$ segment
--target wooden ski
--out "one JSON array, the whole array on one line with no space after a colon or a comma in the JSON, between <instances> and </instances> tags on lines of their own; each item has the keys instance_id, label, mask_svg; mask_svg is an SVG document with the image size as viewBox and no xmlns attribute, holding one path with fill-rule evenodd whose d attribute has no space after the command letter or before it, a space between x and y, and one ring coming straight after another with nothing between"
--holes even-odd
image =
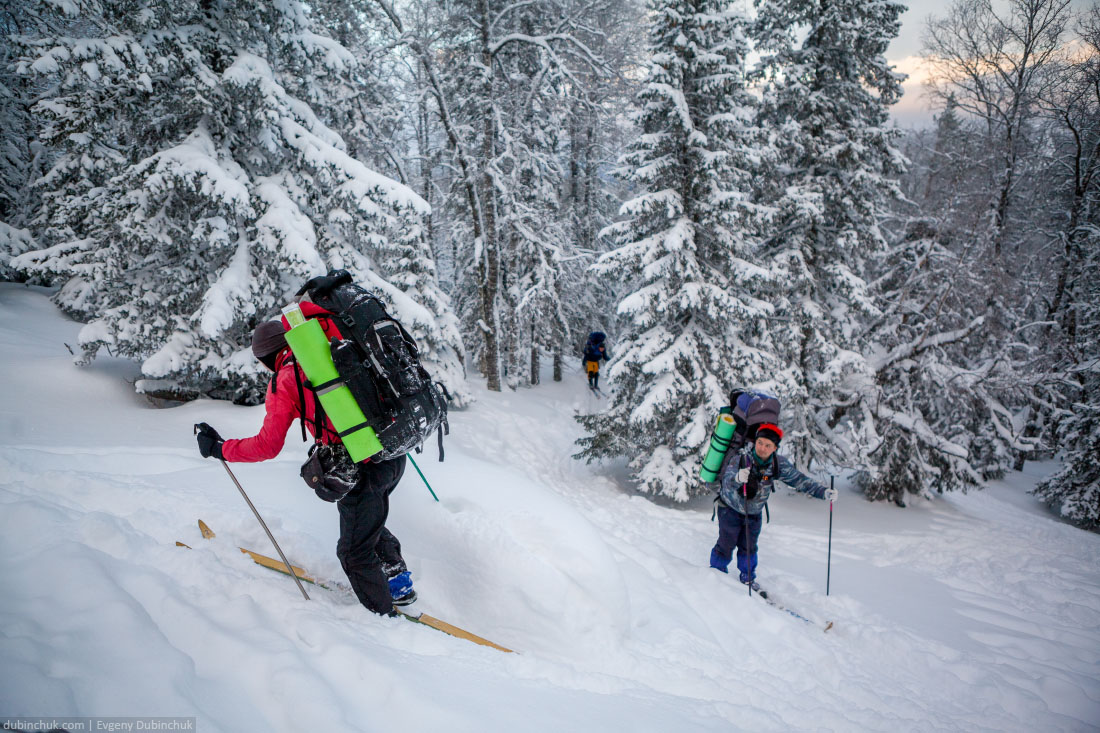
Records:
<instances>
[{"instance_id":1,"label":"wooden ski","mask_svg":"<svg viewBox=\"0 0 1100 733\"><path fill-rule=\"evenodd\" d=\"M515 653L509 649L454 625L425 613L412 614L399 607L393 608L404 619L427 626L451 636L469 641L479 645L490 647L506 653ZM281 561L241 547L241 552L248 555L254 562L264 567L287 575L291 575L291 570ZM297 566L291 566L294 574L300 579L331 591L337 590L319 581L307 571ZM199 519L199 526L204 538L212 538L216 536L203 521ZM178 541L176 545L188 547Z\"/></svg>"},{"instance_id":2,"label":"wooden ski","mask_svg":"<svg viewBox=\"0 0 1100 733\"><path fill-rule=\"evenodd\" d=\"M424 613L413 615L396 606L394 610L403 617L411 621L428 626L432 628L455 637L467 640L479 645L486 646L508 653L513 653L513 650L509 649L461 628Z\"/></svg>"}]
</instances>

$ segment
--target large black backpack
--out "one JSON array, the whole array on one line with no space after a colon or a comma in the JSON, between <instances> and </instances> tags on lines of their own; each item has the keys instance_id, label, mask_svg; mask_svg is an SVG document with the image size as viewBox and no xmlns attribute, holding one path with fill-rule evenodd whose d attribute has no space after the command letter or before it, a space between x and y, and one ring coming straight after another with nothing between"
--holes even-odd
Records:
<instances>
[{"instance_id":1,"label":"large black backpack","mask_svg":"<svg viewBox=\"0 0 1100 733\"><path fill-rule=\"evenodd\" d=\"M439 460L443 460L442 435L449 432L446 401L449 397L441 384L434 382L422 365L415 341L399 322L389 315L380 299L354 283L347 270L335 270L327 275L311 279L297 293L303 301L307 300L329 312L343 338L332 338L330 342L334 364L383 446L379 460L396 458L420 447L433 431L438 434Z\"/></svg>"}]
</instances>

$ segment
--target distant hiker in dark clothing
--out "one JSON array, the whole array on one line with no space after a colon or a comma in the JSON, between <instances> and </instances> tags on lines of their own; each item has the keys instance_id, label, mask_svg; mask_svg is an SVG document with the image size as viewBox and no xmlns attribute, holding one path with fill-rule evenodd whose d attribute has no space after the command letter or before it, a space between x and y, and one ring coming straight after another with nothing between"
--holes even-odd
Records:
<instances>
[{"instance_id":1,"label":"distant hiker in dark clothing","mask_svg":"<svg viewBox=\"0 0 1100 733\"><path fill-rule=\"evenodd\" d=\"M583 351L582 365L587 373L590 389L598 389L600 361L609 359L605 343L606 335L602 332L597 331L590 334Z\"/></svg>"},{"instance_id":2,"label":"distant hiker in dark clothing","mask_svg":"<svg viewBox=\"0 0 1100 733\"><path fill-rule=\"evenodd\" d=\"M404 455L389 461L351 463L330 421L324 416L320 438L321 443L332 446L332 454L343 457L347 480L339 491L321 497L337 503L340 520L340 535L337 545L337 555L355 593L361 603L376 614L391 614L395 605L407 605L415 599L411 576L401 555L400 542L385 527L389 509L389 496L402 477L406 460ZM286 341L284 327L278 320L259 324L253 335L252 347L255 357L274 373L266 393L264 422L260 432L251 438L223 440L214 429L205 423L200 424L197 438L201 455L233 462L258 462L276 457L284 445L287 433L295 419L301 418L311 433L317 434L316 400L303 399L308 392L299 387L308 381L294 360Z\"/></svg>"},{"instance_id":3,"label":"distant hiker in dark clothing","mask_svg":"<svg viewBox=\"0 0 1100 733\"><path fill-rule=\"evenodd\" d=\"M837 500L837 492L811 479L796 469L787 458L778 454L777 449L784 433L775 424L765 423L757 428L754 442L737 453L730 451L719 473L720 486L717 513L720 537L711 552L710 566L726 573L735 547L740 581L757 589L755 578L758 556L757 549L762 523L761 513L778 480L801 492L830 501Z\"/></svg>"}]
</instances>

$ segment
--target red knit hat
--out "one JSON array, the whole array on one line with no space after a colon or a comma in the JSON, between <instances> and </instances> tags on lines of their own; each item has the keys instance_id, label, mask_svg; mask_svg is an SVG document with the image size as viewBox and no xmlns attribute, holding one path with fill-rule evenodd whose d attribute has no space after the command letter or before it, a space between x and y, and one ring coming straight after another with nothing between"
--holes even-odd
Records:
<instances>
[{"instance_id":1,"label":"red knit hat","mask_svg":"<svg viewBox=\"0 0 1100 733\"><path fill-rule=\"evenodd\" d=\"M783 431L776 425L769 423L763 423L758 428L756 434L757 438L765 438L771 441L778 447L783 437Z\"/></svg>"}]
</instances>

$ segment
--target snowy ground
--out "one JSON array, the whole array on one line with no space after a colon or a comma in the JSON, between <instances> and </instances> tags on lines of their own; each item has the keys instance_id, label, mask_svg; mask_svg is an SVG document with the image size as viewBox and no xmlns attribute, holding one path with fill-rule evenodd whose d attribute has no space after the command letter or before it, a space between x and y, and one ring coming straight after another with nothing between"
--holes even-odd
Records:
<instances>
[{"instance_id":1,"label":"snowy ground","mask_svg":"<svg viewBox=\"0 0 1100 733\"><path fill-rule=\"evenodd\" d=\"M705 564L716 535L708 501L670 508L632 494L619 467L574 462L575 413L600 407L579 376L516 393L480 395L473 408L453 414L445 464L429 448L417 459L442 502L436 504L411 467L394 497L390 526L401 540L422 600L418 607L520 652L506 655L404 621L371 616L346 595L309 587L312 601L304 601L291 579L254 565L236 546L275 553L218 461L199 458L190 426L205 419L226 436L250 436L261 423L262 410L206 401L156 410L131 390L135 367L107 356L79 370L64 346L78 331L35 289L0 284L0 518L0 721L6 716L196 716L199 731L690 731L703 730L968 731L1097 730L1100 723L1100 538L1054 520L1025 492L1048 467L1037 466L979 492L911 506L870 505L844 487L834 514L831 594L825 597L828 504L781 491L762 535L760 581L785 603L816 622L810 625L767 605ZM305 450L293 430L279 460L233 468L292 562L326 578L342 577L335 557L336 511L301 484L296 472ZM219 536L202 541L195 522L201 517Z\"/></svg>"}]
</instances>

